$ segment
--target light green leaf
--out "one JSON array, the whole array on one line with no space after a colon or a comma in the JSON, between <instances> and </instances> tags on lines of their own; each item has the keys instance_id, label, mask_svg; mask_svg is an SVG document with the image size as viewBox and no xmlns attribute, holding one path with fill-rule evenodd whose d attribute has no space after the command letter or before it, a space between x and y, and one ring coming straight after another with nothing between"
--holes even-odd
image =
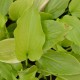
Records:
<instances>
[{"instance_id":1,"label":"light green leaf","mask_svg":"<svg viewBox=\"0 0 80 80\"><path fill-rule=\"evenodd\" d=\"M72 46L72 51L76 54L80 55L80 46L78 46L74 44L72 44L71 48Z\"/></svg>"},{"instance_id":2,"label":"light green leaf","mask_svg":"<svg viewBox=\"0 0 80 80\"><path fill-rule=\"evenodd\" d=\"M52 20L52 15L48 13L42 12L40 12L41 20Z\"/></svg>"},{"instance_id":3,"label":"light green leaf","mask_svg":"<svg viewBox=\"0 0 80 80\"><path fill-rule=\"evenodd\" d=\"M72 28L68 33L68 35L67 33L65 37L69 40L73 42L77 45L80 46L80 20L76 17L67 15L65 16L60 20L68 26L71 26Z\"/></svg>"},{"instance_id":4,"label":"light green leaf","mask_svg":"<svg viewBox=\"0 0 80 80\"><path fill-rule=\"evenodd\" d=\"M0 15L0 29L4 27L6 22L7 22L7 17L4 17L1 13Z\"/></svg>"},{"instance_id":5,"label":"light green leaf","mask_svg":"<svg viewBox=\"0 0 80 80\"><path fill-rule=\"evenodd\" d=\"M24 11L29 9L32 5L34 0L18 0L14 2L13 2L10 7L9 10L9 15L12 20L17 20L24 12Z\"/></svg>"},{"instance_id":6,"label":"light green leaf","mask_svg":"<svg viewBox=\"0 0 80 80\"><path fill-rule=\"evenodd\" d=\"M72 15L80 18L80 0L73 0L70 2L69 9L69 10Z\"/></svg>"},{"instance_id":7,"label":"light green leaf","mask_svg":"<svg viewBox=\"0 0 80 80\"><path fill-rule=\"evenodd\" d=\"M59 77L57 77L56 80L65 80L67 79L63 79Z\"/></svg>"},{"instance_id":8,"label":"light green leaf","mask_svg":"<svg viewBox=\"0 0 80 80\"><path fill-rule=\"evenodd\" d=\"M7 80L13 80L12 77L12 73L14 75L13 69L12 69L11 65L4 63L0 62L0 73L1 77Z\"/></svg>"},{"instance_id":9,"label":"light green leaf","mask_svg":"<svg viewBox=\"0 0 80 80\"><path fill-rule=\"evenodd\" d=\"M9 37L8 34L8 32L5 26L4 27L0 29L0 40L1 40L5 39Z\"/></svg>"},{"instance_id":10,"label":"light green leaf","mask_svg":"<svg viewBox=\"0 0 80 80\"><path fill-rule=\"evenodd\" d=\"M41 57L43 53L42 48L45 41L45 36L42 29L40 17L38 10L33 6L27 11L25 11L25 13L18 19L17 23L17 27L14 33L15 37L16 47L16 54L18 59L21 60L25 60L27 55L28 55L28 58L33 61L37 60Z\"/></svg>"},{"instance_id":11,"label":"light green leaf","mask_svg":"<svg viewBox=\"0 0 80 80\"><path fill-rule=\"evenodd\" d=\"M53 18L57 18L58 17L62 14L63 14L68 5L68 4L70 0L50 0L48 4L45 9L45 12L51 13L53 16Z\"/></svg>"},{"instance_id":12,"label":"light green leaf","mask_svg":"<svg viewBox=\"0 0 80 80\"><path fill-rule=\"evenodd\" d=\"M14 39L6 39L1 41L0 42L0 60L1 62L12 63L16 63L21 62L17 60L15 53L15 46Z\"/></svg>"},{"instance_id":13,"label":"light green leaf","mask_svg":"<svg viewBox=\"0 0 80 80\"><path fill-rule=\"evenodd\" d=\"M5 15L8 13L9 7L13 1L14 0L0 0L0 14Z\"/></svg>"},{"instance_id":14,"label":"light green leaf","mask_svg":"<svg viewBox=\"0 0 80 80\"><path fill-rule=\"evenodd\" d=\"M73 55L80 63L80 55L76 53L74 53L73 51L69 54Z\"/></svg>"},{"instance_id":15,"label":"light green leaf","mask_svg":"<svg viewBox=\"0 0 80 80\"><path fill-rule=\"evenodd\" d=\"M4 39L8 37L8 33L6 28L5 25L5 24L7 20L7 18L0 14L0 40Z\"/></svg>"},{"instance_id":16,"label":"light green leaf","mask_svg":"<svg viewBox=\"0 0 80 80\"><path fill-rule=\"evenodd\" d=\"M80 74L76 75L74 75L68 76L62 76L68 80L80 80Z\"/></svg>"},{"instance_id":17,"label":"light green leaf","mask_svg":"<svg viewBox=\"0 0 80 80\"><path fill-rule=\"evenodd\" d=\"M56 80L80 80L80 74L76 75L72 75L64 76L64 75L59 77L58 76Z\"/></svg>"},{"instance_id":18,"label":"light green leaf","mask_svg":"<svg viewBox=\"0 0 80 80\"><path fill-rule=\"evenodd\" d=\"M22 67L23 67L21 63L13 63L11 64L13 68L17 71L21 71Z\"/></svg>"},{"instance_id":19,"label":"light green leaf","mask_svg":"<svg viewBox=\"0 0 80 80\"><path fill-rule=\"evenodd\" d=\"M64 34L65 36L66 30L64 24L57 21L51 20L46 20L42 22L43 30L45 34L46 38L46 41L43 48L45 50L47 50L54 46L57 42L62 41L64 38Z\"/></svg>"},{"instance_id":20,"label":"light green leaf","mask_svg":"<svg viewBox=\"0 0 80 80\"><path fill-rule=\"evenodd\" d=\"M69 54L64 52L63 54L63 52L59 52L51 50L47 52L46 52L37 63L36 63L40 71L45 74L46 73L52 74L55 75L73 75L80 74L80 64L78 60L73 56Z\"/></svg>"},{"instance_id":21,"label":"light green leaf","mask_svg":"<svg viewBox=\"0 0 80 80\"><path fill-rule=\"evenodd\" d=\"M19 76L20 74L20 80L38 80L35 76L35 75L37 71L37 67L35 66L33 66L29 68L24 71L20 72Z\"/></svg>"}]
</instances>

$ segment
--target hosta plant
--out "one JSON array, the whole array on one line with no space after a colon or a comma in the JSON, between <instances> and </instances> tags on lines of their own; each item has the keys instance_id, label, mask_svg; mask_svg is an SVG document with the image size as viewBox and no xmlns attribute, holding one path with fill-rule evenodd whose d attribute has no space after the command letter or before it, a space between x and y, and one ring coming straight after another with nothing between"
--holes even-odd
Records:
<instances>
[{"instance_id":1,"label":"hosta plant","mask_svg":"<svg viewBox=\"0 0 80 80\"><path fill-rule=\"evenodd\" d=\"M0 80L80 80L80 0L0 0Z\"/></svg>"}]
</instances>

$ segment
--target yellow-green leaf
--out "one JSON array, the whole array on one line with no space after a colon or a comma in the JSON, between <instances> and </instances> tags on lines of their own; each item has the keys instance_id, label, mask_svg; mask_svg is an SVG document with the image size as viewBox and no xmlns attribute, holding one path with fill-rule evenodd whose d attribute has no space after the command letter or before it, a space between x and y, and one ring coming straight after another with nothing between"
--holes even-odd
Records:
<instances>
[{"instance_id":1,"label":"yellow-green leaf","mask_svg":"<svg viewBox=\"0 0 80 80\"><path fill-rule=\"evenodd\" d=\"M17 27L14 33L15 37L16 47L16 52L17 58L21 60L25 60L27 55L28 55L28 58L33 61L36 60L37 60L41 57L43 53L42 48L45 41L45 36L42 29L40 16L38 11L33 5L28 11L24 11L26 12L18 19L17 23Z\"/></svg>"},{"instance_id":2,"label":"yellow-green leaf","mask_svg":"<svg viewBox=\"0 0 80 80\"><path fill-rule=\"evenodd\" d=\"M80 18L80 0L72 0L69 6L69 10L72 15Z\"/></svg>"},{"instance_id":3,"label":"yellow-green leaf","mask_svg":"<svg viewBox=\"0 0 80 80\"><path fill-rule=\"evenodd\" d=\"M37 71L37 67L35 66L31 66L33 67L28 68L24 71L20 72L20 80L38 80L35 76L35 75Z\"/></svg>"},{"instance_id":4,"label":"yellow-green leaf","mask_svg":"<svg viewBox=\"0 0 80 80\"><path fill-rule=\"evenodd\" d=\"M73 56L65 52L59 52L51 50L50 50L46 52L45 53L40 59L40 61L39 59L37 63L36 63L39 69L39 71L43 73L43 74L47 73L48 74L52 74L57 76L58 75L73 75L80 74L80 62Z\"/></svg>"},{"instance_id":5,"label":"yellow-green leaf","mask_svg":"<svg viewBox=\"0 0 80 80\"><path fill-rule=\"evenodd\" d=\"M48 50L53 47L57 42L58 44L58 42L63 40L66 32L67 30L66 28L65 30L65 25L62 23L57 21L51 20L46 20L42 22L43 30L45 34L46 38L46 40L43 48L44 50Z\"/></svg>"},{"instance_id":6,"label":"yellow-green leaf","mask_svg":"<svg viewBox=\"0 0 80 80\"><path fill-rule=\"evenodd\" d=\"M76 75L68 75L64 76L64 75L59 77L58 76L56 80L80 80L80 74Z\"/></svg>"},{"instance_id":7,"label":"yellow-green leaf","mask_svg":"<svg viewBox=\"0 0 80 80\"><path fill-rule=\"evenodd\" d=\"M65 16L60 20L68 26L71 26L72 29L67 33L65 37L69 40L76 44L76 45L80 46L80 21L77 17L73 16L65 15L67 16Z\"/></svg>"},{"instance_id":8,"label":"yellow-green leaf","mask_svg":"<svg viewBox=\"0 0 80 80\"><path fill-rule=\"evenodd\" d=\"M13 38L9 39L7 39L0 41L0 60L1 62L10 63L17 63L21 61L18 61L17 57L16 59L15 50L15 43Z\"/></svg>"},{"instance_id":9,"label":"yellow-green leaf","mask_svg":"<svg viewBox=\"0 0 80 80\"><path fill-rule=\"evenodd\" d=\"M4 15L5 16L8 12L10 6L13 1L14 0L0 0L0 14Z\"/></svg>"},{"instance_id":10,"label":"yellow-green leaf","mask_svg":"<svg viewBox=\"0 0 80 80\"><path fill-rule=\"evenodd\" d=\"M53 18L57 18L58 17L65 12L65 10L67 7L70 0L50 0L48 4L45 8L45 12L51 13L53 16Z\"/></svg>"},{"instance_id":11,"label":"yellow-green leaf","mask_svg":"<svg viewBox=\"0 0 80 80\"><path fill-rule=\"evenodd\" d=\"M6 28L5 25L7 21L7 18L5 17L1 14L0 15L0 40L4 39L8 37L8 33Z\"/></svg>"},{"instance_id":12,"label":"yellow-green leaf","mask_svg":"<svg viewBox=\"0 0 80 80\"><path fill-rule=\"evenodd\" d=\"M9 10L9 15L12 20L17 20L24 12L24 11L29 9L32 5L34 0L18 0L14 2L13 2L10 7Z\"/></svg>"}]
</instances>

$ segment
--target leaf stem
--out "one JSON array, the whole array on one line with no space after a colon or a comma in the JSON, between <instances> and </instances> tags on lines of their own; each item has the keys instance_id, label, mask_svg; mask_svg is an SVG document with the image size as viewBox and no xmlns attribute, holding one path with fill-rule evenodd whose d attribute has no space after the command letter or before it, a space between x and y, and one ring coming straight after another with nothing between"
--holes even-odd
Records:
<instances>
[{"instance_id":1,"label":"leaf stem","mask_svg":"<svg viewBox=\"0 0 80 80\"><path fill-rule=\"evenodd\" d=\"M50 75L50 80L52 80L52 75Z\"/></svg>"},{"instance_id":2,"label":"leaf stem","mask_svg":"<svg viewBox=\"0 0 80 80\"><path fill-rule=\"evenodd\" d=\"M38 77L38 79L42 78L42 74L41 73Z\"/></svg>"}]
</instances>

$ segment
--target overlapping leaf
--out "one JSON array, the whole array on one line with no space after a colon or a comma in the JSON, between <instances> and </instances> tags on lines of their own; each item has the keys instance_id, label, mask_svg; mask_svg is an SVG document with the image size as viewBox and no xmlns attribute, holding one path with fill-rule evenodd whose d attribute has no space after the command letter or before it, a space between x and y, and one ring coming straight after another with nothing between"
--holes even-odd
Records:
<instances>
[{"instance_id":1,"label":"overlapping leaf","mask_svg":"<svg viewBox=\"0 0 80 80\"><path fill-rule=\"evenodd\" d=\"M8 12L10 6L13 1L14 0L0 0L0 14L4 15L5 16Z\"/></svg>"},{"instance_id":2,"label":"overlapping leaf","mask_svg":"<svg viewBox=\"0 0 80 80\"><path fill-rule=\"evenodd\" d=\"M70 47L72 47L72 51L76 54L80 55L80 46L78 46L74 44Z\"/></svg>"},{"instance_id":3,"label":"overlapping leaf","mask_svg":"<svg viewBox=\"0 0 80 80\"><path fill-rule=\"evenodd\" d=\"M26 12L21 16L17 22L17 27L14 33L15 37L16 47L16 54L18 58L18 59L23 60L25 60L27 55L28 55L28 57L29 59L35 61L33 60L38 60L42 55L43 53L42 48L45 41L45 37L43 32L41 24L40 17L38 10L37 11L36 7L32 6L28 11L24 11ZM35 58L34 56L35 54Z\"/></svg>"},{"instance_id":4,"label":"overlapping leaf","mask_svg":"<svg viewBox=\"0 0 80 80\"><path fill-rule=\"evenodd\" d=\"M48 13L42 12L40 12L41 20L52 20L52 15Z\"/></svg>"},{"instance_id":5,"label":"overlapping leaf","mask_svg":"<svg viewBox=\"0 0 80 80\"><path fill-rule=\"evenodd\" d=\"M9 15L12 20L16 20L23 14L25 10L29 9L32 5L34 0L18 0L14 2L13 2L10 7L9 10Z\"/></svg>"},{"instance_id":6,"label":"overlapping leaf","mask_svg":"<svg viewBox=\"0 0 80 80\"><path fill-rule=\"evenodd\" d=\"M29 68L24 71L20 72L20 80L37 80L39 79L35 77L35 75L37 71L37 67L35 66L33 66Z\"/></svg>"},{"instance_id":7,"label":"overlapping leaf","mask_svg":"<svg viewBox=\"0 0 80 80\"><path fill-rule=\"evenodd\" d=\"M0 61L7 63L18 63L19 62L16 57L15 52L15 46L14 39L7 39L0 41Z\"/></svg>"},{"instance_id":8,"label":"overlapping leaf","mask_svg":"<svg viewBox=\"0 0 80 80\"><path fill-rule=\"evenodd\" d=\"M10 24L7 28L8 34L9 32L9 37L12 38L14 37L14 33L13 35L15 29L17 25L16 23L14 23Z\"/></svg>"},{"instance_id":9,"label":"overlapping leaf","mask_svg":"<svg viewBox=\"0 0 80 80\"><path fill-rule=\"evenodd\" d=\"M15 76L15 74L13 70L13 69L10 64L8 64L0 62L0 76L5 79L3 79L3 80L7 79L5 80L13 80L12 74L13 75Z\"/></svg>"},{"instance_id":10,"label":"overlapping leaf","mask_svg":"<svg viewBox=\"0 0 80 80\"><path fill-rule=\"evenodd\" d=\"M36 0L36 4L35 5L37 4L39 8L39 10L44 10L44 9L50 0Z\"/></svg>"},{"instance_id":11,"label":"overlapping leaf","mask_svg":"<svg viewBox=\"0 0 80 80\"><path fill-rule=\"evenodd\" d=\"M50 0L48 4L45 9L45 12L51 13L53 16L53 18L57 18L58 17L62 14L63 14L68 5L68 4L70 0Z\"/></svg>"},{"instance_id":12,"label":"overlapping leaf","mask_svg":"<svg viewBox=\"0 0 80 80\"><path fill-rule=\"evenodd\" d=\"M6 30L5 24L7 20L7 18L0 14L0 40L4 39L8 37L7 28Z\"/></svg>"},{"instance_id":13,"label":"overlapping leaf","mask_svg":"<svg viewBox=\"0 0 80 80\"><path fill-rule=\"evenodd\" d=\"M46 52L37 63L37 65L39 69L43 74L46 73L56 75L73 75L80 74L80 64L78 60L73 56L67 53L63 52L59 52L51 50L47 52Z\"/></svg>"},{"instance_id":14,"label":"overlapping leaf","mask_svg":"<svg viewBox=\"0 0 80 80\"><path fill-rule=\"evenodd\" d=\"M66 76L61 76L56 79L57 80L80 80L80 74L76 75L72 75L68 76L70 75Z\"/></svg>"},{"instance_id":15,"label":"overlapping leaf","mask_svg":"<svg viewBox=\"0 0 80 80\"><path fill-rule=\"evenodd\" d=\"M72 0L69 6L69 10L72 15L80 18L80 0Z\"/></svg>"},{"instance_id":16,"label":"overlapping leaf","mask_svg":"<svg viewBox=\"0 0 80 80\"><path fill-rule=\"evenodd\" d=\"M37 6L35 7L38 7L39 10L42 10L48 2L50 0L18 0L13 3L11 5L9 9L9 15L12 20L16 20L23 14L25 10L27 10L31 7L33 3Z\"/></svg>"},{"instance_id":17,"label":"overlapping leaf","mask_svg":"<svg viewBox=\"0 0 80 80\"><path fill-rule=\"evenodd\" d=\"M44 50L47 50L54 46L56 43L64 39L65 34L67 30L66 28L65 30L65 25L64 24L57 21L51 20L46 20L42 22L43 29L46 36L46 41L44 45Z\"/></svg>"},{"instance_id":18,"label":"overlapping leaf","mask_svg":"<svg viewBox=\"0 0 80 80\"><path fill-rule=\"evenodd\" d=\"M61 21L65 23L67 26L71 26L72 29L70 30L66 36L68 40L69 40L73 42L77 45L80 46L80 20L76 17L67 15L63 17Z\"/></svg>"}]
</instances>

